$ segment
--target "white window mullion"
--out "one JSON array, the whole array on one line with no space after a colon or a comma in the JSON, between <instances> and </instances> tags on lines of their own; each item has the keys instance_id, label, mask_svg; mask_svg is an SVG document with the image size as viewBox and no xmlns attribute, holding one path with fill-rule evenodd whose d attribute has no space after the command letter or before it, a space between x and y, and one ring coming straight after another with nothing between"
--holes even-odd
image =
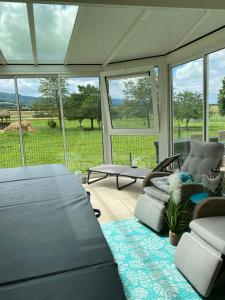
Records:
<instances>
[{"instance_id":1,"label":"white window mullion","mask_svg":"<svg viewBox=\"0 0 225 300\"><path fill-rule=\"evenodd\" d=\"M207 141L209 140L208 127L208 118L209 114L208 113L209 107L208 102L209 104L208 97L208 84L209 80L208 75L208 55L205 55L203 59L203 132L204 140Z\"/></svg>"},{"instance_id":2,"label":"white window mullion","mask_svg":"<svg viewBox=\"0 0 225 300\"><path fill-rule=\"evenodd\" d=\"M156 80L155 71L154 67L151 67L150 70L150 78L151 82L152 98L153 111L154 117L154 128L156 132L159 132L159 121L157 99L157 91Z\"/></svg>"},{"instance_id":3,"label":"white window mullion","mask_svg":"<svg viewBox=\"0 0 225 300\"><path fill-rule=\"evenodd\" d=\"M60 105L61 120L61 124L63 137L64 155L64 160L66 167L68 167L68 163L67 150L67 146L66 137L64 121L63 104L62 94L61 89L61 79L59 73L58 75L58 89Z\"/></svg>"},{"instance_id":4,"label":"white window mullion","mask_svg":"<svg viewBox=\"0 0 225 300\"><path fill-rule=\"evenodd\" d=\"M105 77L104 75L100 75L100 90L101 98L102 118L103 137L104 157L104 162L107 163L111 163L112 161L112 155L111 138L110 134L111 126L111 120L110 116L108 99L106 83Z\"/></svg>"},{"instance_id":5,"label":"white window mullion","mask_svg":"<svg viewBox=\"0 0 225 300\"><path fill-rule=\"evenodd\" d=\"M15 76L14 81L16 97L16 99L17 113L19 125L19 135L20 147L20 151L22 166L25 166L25 152L23 141L22 129L21 122L21 117L19 101L19 97L18 88L17 79Z\"/></svg>"}]
</instances>

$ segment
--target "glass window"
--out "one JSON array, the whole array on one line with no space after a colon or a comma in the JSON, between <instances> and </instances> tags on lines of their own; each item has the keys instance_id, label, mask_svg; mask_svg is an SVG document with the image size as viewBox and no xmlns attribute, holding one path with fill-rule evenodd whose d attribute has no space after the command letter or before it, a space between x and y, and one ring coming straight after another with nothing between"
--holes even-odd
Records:
<instances>
[{"instance_id":1,"label":"glass window","mask_svg":"<svg viewBox=\"0 0 225 300\"><path fill-rule=\"evenodd\" d=\"M61 78L61 80L67 87L68 93L64 95L63 100L64 120L66 136L67 148L68 167L73 171L79 170L86 174L89 167L98 165L103 163L103 145L102 136L101 113L101 107L99 87L99 78L95 77L87 78Z\"/></svg>"},{"instance_id":2,"label":"glass window","mask_svg":"<svg viewBox=\"0 0 225 300\"><path fill-rule=\"evenodd\" d=\"M22 125L21 123L23 135L25 164L29 165L48 164L55 163L64 164L64 153L63 140L61 126L61 118L60 103L58 95L58 78L19 78L18 83L20 110ZM66 87L62 86L62 92L66 91Z\"/></svg>"},{"instance_id":3,"label":"glass window","mask_svg":"<svg viewBox=\"0 0 225 300\"><path fill-rule=\"evenodd\" d=\"M109 105L112 123L112 128L155 128L155 117L153 110L153 104L151 84L151 79L148 73L144 75L140 75L114 78L108 78L108 91Z\"/></svg>"},{"instance_id":4,"label":"glass window","mask_svg":"<svg viewBox=\"0 0 225 300\"><path fill-rule=\"evenodd\" d=\"M157 165L158 157L158 135L146 136L134 136L116 135L111 137L112 147L112 159L114 164L125 165L134 165L134 161L138 167L144 167L153 168Z\"/></svg>"},{"instance_id":5,"label":"glass window","mask_svg":"<svg viewBox=\"0 0 225 300\"><path fill-rule=\"evenodd\" d=\"M33 63L33 58L32 53L30 36L26 6L26 4L22 3L0 2L0 48L8 64L9 63Z\"/></svg>"},{"instance_id":6,"label":"glass window","mask_svg":"<svg viewBox=\"0 0 225 300\"><path fill-rule=\"evenodd\" d=\"M225 49L212 53L208 55L208 72L209 76L208 103L208 130L209 130L208 134L210 138L218 139L221 142L225 143L225 62L224 64L225 58Z\"/></svg>"},{"instance_id":7,"label":"glass window","mask_svg":"<svg viewBox=\"0 0 225 300\"><path fill-rule=\"evenodd\" d=\"M190 150L190 139L192 138L196 139L203 140L203 60L201 57L200 59L186 63L182 65L177 66L172 69L172 74L173 80L172 84L173 88L172 97L172 101L173 133L173 137L174 153L182 153L183 157L183 161L185 159Z\"/></svg>"},{"instance_id":8,"label":"glass window","mask_svg":"<svg viewBox=\"0 0 225 300\"><path fill-rule=\"evenodd\" d=\"M38 63L63 63L65 58L66 52L69 44L70 38L73 28L78 10L78 6L63 5L47 4L34 4L34 14L36 34L37 43Z\"/></svg>"},{"instance_id":9,"label":"glass window","mask_svg":"<svg viewBox=\"0 0 225 300\"><path fill-rule=\"evenodd\" d=\"M16 97L14 83L14 79L0 79L0 140L0 168L16 167L21 166L22 162L21 161L20 149L19 130L18 115L16 101Z\"/></svg>"}]
</instances>

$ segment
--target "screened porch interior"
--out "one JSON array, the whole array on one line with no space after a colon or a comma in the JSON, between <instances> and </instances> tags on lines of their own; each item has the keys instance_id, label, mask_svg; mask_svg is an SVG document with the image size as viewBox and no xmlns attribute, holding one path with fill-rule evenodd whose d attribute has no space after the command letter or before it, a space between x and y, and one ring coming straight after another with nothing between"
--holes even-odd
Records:
<instances>
[{"instance_id":1,"label":"screened porch interior","mask_svg":"<svg viewBox=\"0 0 225 300\"><path fill-rule=\"evenodd\" d=\"M42 206L49 205L58 211L58 204L65 214L58 216L66 222L70 212L72 217L68 222L73 240L75 229L89 235L92 228L85 229L88 223L79 217L79 209L83 205L83 216L87 215L87 205L94 225L103 237L107 248L111 247L113 264L119 265L118 282L122 279L121 292L125 288L126 297L131 300L176 299L203 299L176 268L173 257L175 249L169 244L168 235L157 233L134 218L134 209L143 190L143 180L139 178L136 183L121 190L117 190L115 176L87 185L88 169L104 164L153 169L165 158L180 153L181 166L189 154L192 139L225 143L225 2L218 0L181 0L62 0L35 0L0 1L0 173L4 175L8 168L35 166L32 168L19 168L24 176L24 170L39 170L39 165L49 165L51 176L43 175L35 179L24 177L21 185L31 191L31 195L21 188L25 200L30 201L22 212L20 198L13 189L8 189L10 197L19 201L17 217L33 208L33 195L38 195L38 180L43 188L37 207L45 197L44 188L49 199ZM213 292L211 299L224 300L224 291ZM17 179L12 179L12 183L3 178L1 182L2 186L17 185ZM97 222L92 208L100 209L101 215ZM119 179L124 186L132 179L125 176ZM41 166L40 170L45 173L49 166ZM87 243L87 248L93 250L88 236ZM80 205L79 190L82 195L84 204ZM47 181L51 183L52 193L48 191ZM60 204L60 200L67 202L68 207ZM34 209L34 215L40 228L39 220ZM90 192L91 207L86 191ZM43 209L43 215L48 220L47 212ZM93 257L100 246L96 244ZM6 291L4 285L0 290L0 294ZM54 222L55 214L48 214ZM131 261L124 258L131 253ZM225 160L223 160L222 172L225 170ZM77 219L73 218L74 211L78 215ZM24 251L18 251L15 256L20 255ZM79 236L81 244L85 238ZM68 292L67 285L61 286ZM61 250L67 250L63 243ZM75 203L77 208L69 207ZM14 177L14 168L10 176ZM83 226L77 226L79 220ZM121 243L121 249L116 248ZM87 255L85 259L93 258Z\"/></svg>"}]
</instances>

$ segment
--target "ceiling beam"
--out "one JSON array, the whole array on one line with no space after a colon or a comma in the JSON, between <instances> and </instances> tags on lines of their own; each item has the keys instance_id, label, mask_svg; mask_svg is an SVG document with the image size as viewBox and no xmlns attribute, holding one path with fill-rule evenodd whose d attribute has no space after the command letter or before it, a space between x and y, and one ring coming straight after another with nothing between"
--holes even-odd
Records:
<instances>
[{"instance_id":1,"label":"ceiling beam","mask_svg":"<svg viewBox=\"0 0 225 300\"><path fill-rule=\"evenodd\" d=\"M77 65L75 66L53 65L41 65L39 64L38 66L30 65L7 65L3 67L0 67L0 76L13 76L15 75L21 77L30 77L35 75L35 76L39 77L45 75L51 76L56 74L59 73L63 76L71 76L69 77L75 76L80 77L95 76L99 76L99 73L103 71L102 67L100 66L81 66Z\"/></svg>"},{"instance_id":2,"label":"ceiling beam","mask_svg":"<svg viewBox=\"0 0 225 300\"><path fill-rule=\"evenodd\" d=\"M142 24L146 19L148 17L152 14L152 11L144 9L143 9L136 19L135 20L129 27L122 37L117 43L111 52L106 59L103 64L103 67L106 67L113 59L120 50L121 50L131 37Z\"/></svg>"},{"instance_id":3,"label":"ceiling beam","mask_svg":"<svg viewBox=\"0 0 225 300\"><path fill-rule=\"evenodd\" d=\"M34 65L38 65L37 48L36 39L35 24L34 19L33 4L31 3L27 3L27 10L29 26L30 34L32 49Z\"/></svg>"},{"instance_id":4,"label":"ceiling beam","mask_svg":"<svg viewBox=\"0 0 225 300\"><path fill-rule=\"evenodd\" d=\"M175 49L176 49L187 43L188 38L195 32L200 25L214 13L214 11L212 11L206 10L205 12L191 28L189 28L187 32L182 36L181 40L180 40L174 44L172 48L171 48L169 52L174 50Z\"/></svg>"},{"instance_id":5,"label":"ceiling beam","mask_svg":"<svg viewBox=\"0 0 225 300\"><path fill-rule=\"evenodd\" d=\"M1 50L0 51L0 63L4 64L2 65L7 65L6 59L5 58Z\"/></svg>"},{"instance_id":6,"label":"ceiling beam","mask_svg":"<svg viewBox=\"0 0 225 300\"><path fill-rule=\"evenodd\" d=\"M85 13L86 8L84 7L79 7L76 18L74 24L72 32L68 46L66 54L64 61L64 65L66 65L70 62L70 58L73 52L74 52L74 48L76 45L76 35L77 35L82 21Z\"/></svg>"},{"instance_id":7,"label":"ceiling beam","mask_svg":"<svg viewBox=\"0 0 225 300\"><path fill-rule=\"evenodd\" d=\"M110 5L127 6L160 7L188 8L215 9L225 9L225 1L223 0L167 0L39 0L35 1L31 0L15 0L15 2L28 2L32 3L33 2L38 3L36 2L43 3L64 3L78 5Z\"/></svg>"}]
</instances>

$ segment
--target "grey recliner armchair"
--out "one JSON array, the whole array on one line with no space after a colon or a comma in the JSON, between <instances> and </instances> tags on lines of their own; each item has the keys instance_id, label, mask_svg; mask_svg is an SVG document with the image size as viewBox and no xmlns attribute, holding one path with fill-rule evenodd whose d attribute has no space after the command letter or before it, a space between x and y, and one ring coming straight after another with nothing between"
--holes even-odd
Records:
<instances>
[{"instance_id":1,"label":"grey recliner armchair","mask_svg":"<svg viewBox=\"0 0 225 300\"><path fill-rule=\"evenodd\" d=\"M192 195L196 193L204 192L205 190L204 186L200 183L203 175L207 175L211 169L217 170L221 165L224 152L224 145L220 143L210 142L203 142L196 140L191 140L191 150L180 171L188 172L192 174L193 178L200 182L199 184L195 182L181 185L181 201L187 200ZM169 191L166 191L159 186L155 186L151 179L172 175L168 172L152 172L143 180L144 194L140 195L133 214L142 222L158 232L162 231L165 224L165 217L166 209L170 196Z\"/></svg>"},{"instance_id":2,"label":"grey recliner armchair","mask_svg":"<svg viewBox=\"0 0 225 300\"><path fill-rule=\"evenodd\" d=\"M205 297L209 296L213 288L218 282L222 282L225 287L225 270L224 266L225 250L225 198L215 198L211 197L204 200L198 205L196 207L194 213L194 219L190 224L191 233L184 233L176 249L175 258L175 262L176 266L181 272L190 282L195 287L199 293Z\"/></svg>"}]
</instances>

